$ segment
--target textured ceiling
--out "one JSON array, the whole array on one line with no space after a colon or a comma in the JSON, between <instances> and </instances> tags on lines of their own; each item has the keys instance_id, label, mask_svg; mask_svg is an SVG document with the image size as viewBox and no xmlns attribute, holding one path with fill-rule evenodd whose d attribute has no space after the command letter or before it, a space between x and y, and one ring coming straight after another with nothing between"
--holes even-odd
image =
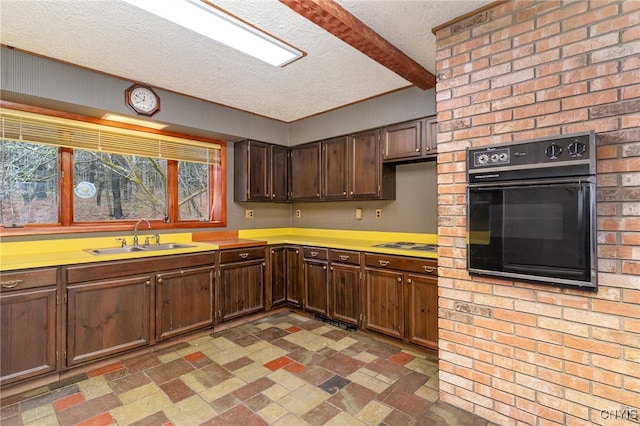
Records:
<instances>
[{"instance_id":1,"label":"textured ceiling","mask_svg":"<svg viewBox=\"0 0 640 426\"><path fill-rule=\"evenodd\" d=\"M212 0L216 5L306 52L307 56L285 67L275 68L118 0L0 0L0 42L5 45L109 74L279 120L289 122L410 86L409 82L304 18L277 0ZM423 0L417 1L395 0L338 0L339 4L426 69L435 74L435 38L431 32L432 28L489 3L485 0Z\"/></svg>"}]
</instances>

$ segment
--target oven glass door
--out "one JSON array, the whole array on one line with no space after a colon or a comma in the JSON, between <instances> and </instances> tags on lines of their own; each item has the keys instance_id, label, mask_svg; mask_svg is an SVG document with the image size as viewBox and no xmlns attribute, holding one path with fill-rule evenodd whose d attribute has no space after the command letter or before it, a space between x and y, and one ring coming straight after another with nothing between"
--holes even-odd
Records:
<instances>
[{"instance_id":1,"label":"oven glass door","mask_svg":"<svg viewBox=\"0 0 640 426\"><path fill-rule=\"evenodd\" d=\"M588 182L563 182L563 183L531 185L506 185L469 188L468 243L469 271L560 284L591 286L595 279L595 268L593 264L593 227L592 219L595 215L592 199L596 185Z\"/></svg>"}]
</instances>

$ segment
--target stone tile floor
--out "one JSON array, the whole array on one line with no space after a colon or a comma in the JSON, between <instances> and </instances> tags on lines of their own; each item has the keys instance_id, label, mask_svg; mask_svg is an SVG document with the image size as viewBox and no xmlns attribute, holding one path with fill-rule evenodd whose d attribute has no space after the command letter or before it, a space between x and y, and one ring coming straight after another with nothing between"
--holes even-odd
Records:
<instances>
[{"instance_id":1,"label":"stone tile floor","mask_svg":"<svg viewBox=\"0 0 640 426\"><path fill-rule=\"evenodd\" d=\"M431 353L382 342L364 333L348 331L293 312L282 312L255 321L179 343L167 348L125 359L47 388L47 392L20 394L4 399L0 414L1 426L24 425L199 425L336 425L343 426L376 425L489 425L487 421L438 401L438 376L437 358Z\"/></svg>"}]
</instances>

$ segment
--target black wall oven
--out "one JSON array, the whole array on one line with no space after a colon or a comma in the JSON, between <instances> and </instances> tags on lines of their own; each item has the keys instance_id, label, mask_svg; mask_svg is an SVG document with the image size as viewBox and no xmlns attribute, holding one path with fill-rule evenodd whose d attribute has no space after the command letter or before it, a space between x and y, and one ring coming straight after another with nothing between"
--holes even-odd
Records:
<instances>
[{"instance_id":1,"label":"black wall oven","mask_svg":"<svg viewBox=\"0 0 640 426\"><path fill-rule=\"evenodd\" d=\"M548 284L597 290L596 228L595 135L590 132L563 136L553 139L540 139L517 143L469 149L467 153L468 188L467 239L468 269L471 274L487 275Z\"/></svg>"}]
</instances>

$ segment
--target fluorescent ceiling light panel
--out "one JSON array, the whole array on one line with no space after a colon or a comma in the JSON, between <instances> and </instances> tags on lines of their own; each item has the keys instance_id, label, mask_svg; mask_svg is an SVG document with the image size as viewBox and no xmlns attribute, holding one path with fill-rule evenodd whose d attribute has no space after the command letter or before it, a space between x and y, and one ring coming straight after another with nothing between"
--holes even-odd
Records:
<instances>
[{"instance_id":1,"label":"fluorescent ceiling light panel","mask_svg":"<svg viewBox=\"0 0 640 426\"><path fill-rule=\"evenodd\" d=\"M117 115L117 114L108 113L101 117L102 119L107 120L128 124L140 126L151 128L158 130L165 129L168 125L156 122L143 120L130 117L126 116Z\"/></svg>"},{"instance_id":2,"label":"fluorescent ceiling light panel","mask_svg":"<svg viewBox=\"0 0 640 426\"><path fill-rule=\"evenodd\" d=\"M123 0L126 2L228 46L275 66L283 66L303 56L303 52L298 50L247 24L200 0Z\"/></svg>"}]
</instances>

